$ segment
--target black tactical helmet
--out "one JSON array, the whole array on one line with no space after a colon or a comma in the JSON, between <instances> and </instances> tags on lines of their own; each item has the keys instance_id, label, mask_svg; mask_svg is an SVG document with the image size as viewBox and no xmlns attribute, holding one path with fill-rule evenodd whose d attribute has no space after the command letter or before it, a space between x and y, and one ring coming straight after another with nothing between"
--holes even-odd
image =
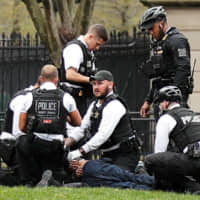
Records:
<instances>
[{"instance_id":1,"label":"black tactical helmet","mask_svg":"<svg viewBox=\"0 0 200 200\"><path fill-rule=\"evenodd\" d=\"M154 99L154 103L159 103L165 100L167 101L174 102L180 102L182 98L182 94L180 89L178 87L174 86L166 86L162 88L161 88L155 96Z\"/></svg>"},{"instance_id":2,"label":"black tactical helmet","mask_svg":"<svg viewBox=\"0 0 200 200\"><path fill-rule=\"evenodd\" d=\"M166 18L166 13L165 9L161 6L156 6L158 7L154 7L150 8L144 12L142 19L141 26L142 31L147 30L152 27L155 22L160 21L161 21L161 20Z\"/></svg>"}]
</instances>

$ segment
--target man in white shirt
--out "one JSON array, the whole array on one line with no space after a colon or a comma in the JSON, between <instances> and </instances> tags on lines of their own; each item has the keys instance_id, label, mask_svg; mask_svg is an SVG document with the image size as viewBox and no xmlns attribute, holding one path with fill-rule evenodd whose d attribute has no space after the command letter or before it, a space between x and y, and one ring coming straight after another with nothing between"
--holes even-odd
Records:
<instances>
[{"instance_id":1,"label":"man in white shirt","mask_svg":"<svg viewBox=\"0 0 200 200\"><path fill-rule=\"evenodd\" d=\"M131 127L130 121L127 110L127 107L123 100L113 92L114 82L112 74L106 70L101 70L92 77L93 92L96 98L90 105L83 119L82 123L80 127L75 129L73 133L70 134L68 139L71 143L76 142L85 137L85 131L87 130L90 135L86 142L81 147L81 148L73 151L68 154L68 161L78 158L92 151L99 149L102 154L102 158L110 158L114 164L126 169L133 171L138 163L139 157L139 153L138 148L133 131Z\"/></svg>"},{"instance_id":2,"label":"man in white shirt","mask_svg":"<svg viewBox=\"0 0 200 200\"><path fill-rule=\"evenodd\" d=\"M8 104L8 107L5 114L5 119L2 131L3 134L7 133L13 135L13 139L15 139L24 134L20 129L19 126L20 108L22 106L20 106L23 101L24 97L27 93L32 91L34 89L39 87L40 85L39 80L34 84L36 85L31 85L27 88L17 91L13 96Z\"/></svg>"},{"instance_id":3,"label":"man in white shirt","mask_svg":"<svg viewBox=\"0 0 200 200\"><path fill-rule=\"evenodd\" d=\"M85 114L89 101L93 95L92 92L92 88L90 82L90 75L94 75L96 71L95 62L94 51L99 49L101 45L102 45L106 42L108 38L106 28L101 24L95 24L89 27L88 32L84 35L79 36L78 38L71 41L67 44L63 51L63 57L61 71L61 77L60 79L61 83L61 87L66 89L75 99L78 109L83 117L84 113Z\"/></svg>"},{"instance_id":4,"label":"man in white shirt","mask_svg":"<svg viewBox=\"0 0 200 200\"><path fill-rule=\"evenodd\" d=\"M21 106L20 121L20 129L27 134L19 138L17 148L17 153L21 168L21 176L24 184L33 184L33 185L39 181L44 170L49 169L53 171L53 175L58 181L62 181L63 176L59 175L63 168L63 153L64 137L66 137L66 121L75 126L79 126L81 123L81 119L79 111L77 109L76 104L73 98L70 94L64 92L56 87L58 83L58 72L56 67L52 65L46 65L42 67L40 78L41 86L32 92L27 94L24 98L22 108Z\"/></svg>"},{"instance_id":5,"label":"man in white shirt","mask_svg":"<svg viewBox=\"0 0 200 200\"><path fill-rule=\"evenodd\" d=\"M159 119L156 126L156 135L155 140L154 153L146 156L145 161L145 166L147 170L150 174L154 174L160 188L163 189L170 189L181 192L184 191L194 192L200 189L200 183L199 185L200 177L199 173L200 169L200 116L195 114L192 110L179 106L182 99L182 95L180 89L175 86L167 86L160 89L156 97L154 98L154 102L159 104L161 111L164 113ZM187 178L188 176L192 177L192 180Z\"/></svg>"},{"instance_id":6,"label":"man in white shirt","mask_svg":"<svg viewBox=\"0 0 200 200\"><path fill-rule=\"evenodd\" d=\"M32 85L27 88L18 91L13 95L8 104L7 110L6 110L5 114L4 121L0 136L0 156L7 165L8 166L15 169L16 173L18 169L18 163L16 157L16 150L15 146L17 138L24 134L20 129L19 127L20 105L23 100L24 96L29 92L31 92L34 88L39 87L39 82L36 82L34 86L32 86Z\"/></svg>"}]
</instances>

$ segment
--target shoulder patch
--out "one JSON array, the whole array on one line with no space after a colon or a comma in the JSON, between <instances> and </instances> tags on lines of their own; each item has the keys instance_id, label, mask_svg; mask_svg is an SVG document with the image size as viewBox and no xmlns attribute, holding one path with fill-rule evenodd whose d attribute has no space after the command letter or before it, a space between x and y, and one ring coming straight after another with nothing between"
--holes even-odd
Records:
<instances>
[{"instance_id":1,"label":"shoulder patch","mask_svg":"<svg viewBox=\"0 0 200 200\"><path fill-rule=\"evenodd\" d=\"M178 53L178 57L185 57L187 55L186 50L186 48L181 48L177 49Z\"/></svg>"}]
</instances>

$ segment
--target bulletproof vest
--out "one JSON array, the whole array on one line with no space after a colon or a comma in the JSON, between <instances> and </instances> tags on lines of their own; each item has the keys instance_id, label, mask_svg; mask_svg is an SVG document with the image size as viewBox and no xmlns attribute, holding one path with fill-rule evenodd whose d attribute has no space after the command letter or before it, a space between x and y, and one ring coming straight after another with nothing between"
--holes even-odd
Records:
<instances>
[{"instance_id":1,"label":"bulletproof vest","mask_svg":"<svg viewBox=\"0 0 200 200\"><path fill-rule=\"evenodd\" d=\"M81 63L81 64L78 71L81 74L87 76L94 75L96 71L95 66L95 60L94 53L87 48L80 40L75 39L66 44L66 48L68 45L75 44L76 44L80 46L82 50L83 54L83 63ZM66 80L64 64L64 59L62 55L61 77L60 79L62 83L63 82L68 82L72 83L76 85L83 85L80 83L74 82L67 80Z\"/></svg>"},{"instance_id":2,"label":"bulletproof vest","mask_svg":"<svg viewBox=\"0 0 200 200\"><path fill-rule=\"evenodd\" d=\"M181 38L185 40L187 40L186 39L183 34L179 33L175 27L172 27L166 32L160 40L155 42L153 46L153 55L151 59L154 67L153 68L155 69L157 76L160 76L164 78L168 78L174 76L175 76L176 66L174 66L174 62L173 60L174 56L174 52L173 52L169 49L168 48L169 41L175 43L176 43L177 38Z\"/></svg>"},{"instance_id":3,"label":"bulletproof vest","mask_svg":"<svg viewBox=\"0 0 200 200\"><path fill-rule=\"evenodd\" d=\"M195 142L200 141L200 115L197 115L192 111L186 108L181 107L177 107L173 109L168 111L167 114L171 115L176 121L177 123L170 135L170 141L172 140L175 144L178 149L179 149L181 153L185 147L189 144L191 144Z\"/></svg>"},{"instance_id":4,"label":"bulletproof vest","mask_svg":"<svg viewBox=\"0 0 200 200\"><path fill-rule=\"evenodd\" d=\"M63 99L64 93L61 89L48 90L37 88L39 89L34 90L32 94L33 94L33 100L32 105L28 112L28 116L35 116L34 121L34 123L32 129L34 132L52 134L61 134L65 135L66 133L66 125L67 113L68 113L63 105Z\"/></svg>"},{"instance_id":5,"label":"bulletproof vest","mask_svg":"<svg viewBox=\"0 0 200 200\"><path fill-rule=\"evenodd\" d=\"M117 125L111 136L100 148L108 148L120 142L125 140L129 137L132 136L132 131L130 121L128 114L128 112L126 112L126 113L121 119ZM117 99L118 100L124 105L127 110L127 106L125 103L119 96L115 95L111 95L107 97L106 98L103 104L99 107L96 106L97 102L97 100L94 104L94 108L93 106L91 117L90 116L91 123L90 132L93 137L97 132L102 118L102 113L104 108L112 101Z\"/></svg>"},{"instance_id":6,"label":"bulletproof vest","mask_svg":"<svg viewBox=\"0 0 200 200\"><path fill-rule=\"evenodd\" d=\"M29 92L31 91L27 90L23 90L25 89L18 91L13 95L13 96L9 102L8 105L7 109L5 114L3 127L2 131L3 131L7 132L12 133L13 115L14 114L13 112L10 108L10 106L9 106L13 99L18 96L21 95L25 95Z\"/></svg>"}]
</instances>

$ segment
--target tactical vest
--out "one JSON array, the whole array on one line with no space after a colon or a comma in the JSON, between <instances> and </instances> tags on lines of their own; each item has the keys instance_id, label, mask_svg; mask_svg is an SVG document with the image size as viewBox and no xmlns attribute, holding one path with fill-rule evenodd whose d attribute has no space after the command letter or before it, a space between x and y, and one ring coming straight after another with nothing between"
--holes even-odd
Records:
<instances>
[{"instance_id":1,"label":"tactical vest","mask_svg":"<svg viewBox=\"0 0 200 200\"><path fill-rule=\"evenodd\" d=\"M64 93L63 91L59 89L52 90L48 90L38 88L38 89L34 90L32 94L33 94L33 100L32 105L28 112L28 115L33 116L35 116L34 126L32 130L35 132L41 133L54 134L61 134L65 135L66 133L66 125L67 113L68 113L63 105L63 99Z\"/></svg>"},{"instance_id":2,"label":"tactical vest","mask_svg":"<svg viewBox=\"0 0 200 200\"><path fill-rule=\"evenodd\" d=\"M121 119L110 137L100 148L105 149L113 146L114 145L127 139L131 136L132 136L132 131L129 117L127 111L126 113ZM100 121L101 123L103 109L112 101L117 99L118 100L124 105L127 110L127 106L123 100L118 96L114 95L107 96L103 104L99 107L96 106L97 102L97 100L94 104L94 108L93 106L91 117L90 116L91 123L90 132L93 137L97 132L99 127Z\"/></svg>"},{"instance_id":3,"label":"tactical vest","mask_svg":"<svg viewBox=\"0 0 200 200\"><path fill-rule=\"evenodd\" d=\"M67 47L68 45L75 44L79 45L81 47L83 54L83 63L81 63L81 64L78 71L81 74L87 76L94 75L95 71L96 73L95 64L95 58L93 52L88 49L80 40L75 39L71 41L65 46ZM62 55L61 77L60 79L62 83L63 82L69 82L76 85L83 86L84 88L85 84L83 84L66 80L66 74L64 66L64 59Z\"/></svg>"},{"instance_id":4,"label":"tactical vest","mask_svg":"<svg viewBox=\"0 0 200 200\"><path fill-rule=\"evenodd\" d=\"M197 115L192 111L188 109L181 107L177 107L173 109L168 111L167 114L171 115L176 121L177 123L175 127L171 133L169 139L173 141L178 149L179 149L181 153L185 147L189 144L191 144L200 141L200 115Z\"/></svg>"},{"instance_id":5,"label":"tactical vest","mask_svg":"<svg viewBox=\"0 0 200 200\"><path fill-rule=\"evenodd\" d=\"M22 95L26 95L26 94L31 91L27 90L23 90L25 89L21 90L15 93L11 99L8 104L8 107L5 114L4 122L2 131L9 132L7 133L12 133L13 119L13 114L14 114L12 110L10 108L10 106L9 106L13 99L17 97L18 96Z\"/></svg>"},{"instance_id":6,"label":"tactical vest","mask_svg":"<svg viewBox=\"0 0 200 200\"><path fill-rule=\"evenodd\" d=\"M168 49L168 45L170 40L176 42L177 38L185 40L187 40L184 35L177 31L177 30L174 26L167 31L160 40L155 42L153 45L153 55L151 58L154 68L156 72L157 76L161 76L163 78L169 78L175 76L176 66L174 66L174 62L173 60L174 56L174 52L172 52L169 50Z\"/></svg>"}]
</instances>

